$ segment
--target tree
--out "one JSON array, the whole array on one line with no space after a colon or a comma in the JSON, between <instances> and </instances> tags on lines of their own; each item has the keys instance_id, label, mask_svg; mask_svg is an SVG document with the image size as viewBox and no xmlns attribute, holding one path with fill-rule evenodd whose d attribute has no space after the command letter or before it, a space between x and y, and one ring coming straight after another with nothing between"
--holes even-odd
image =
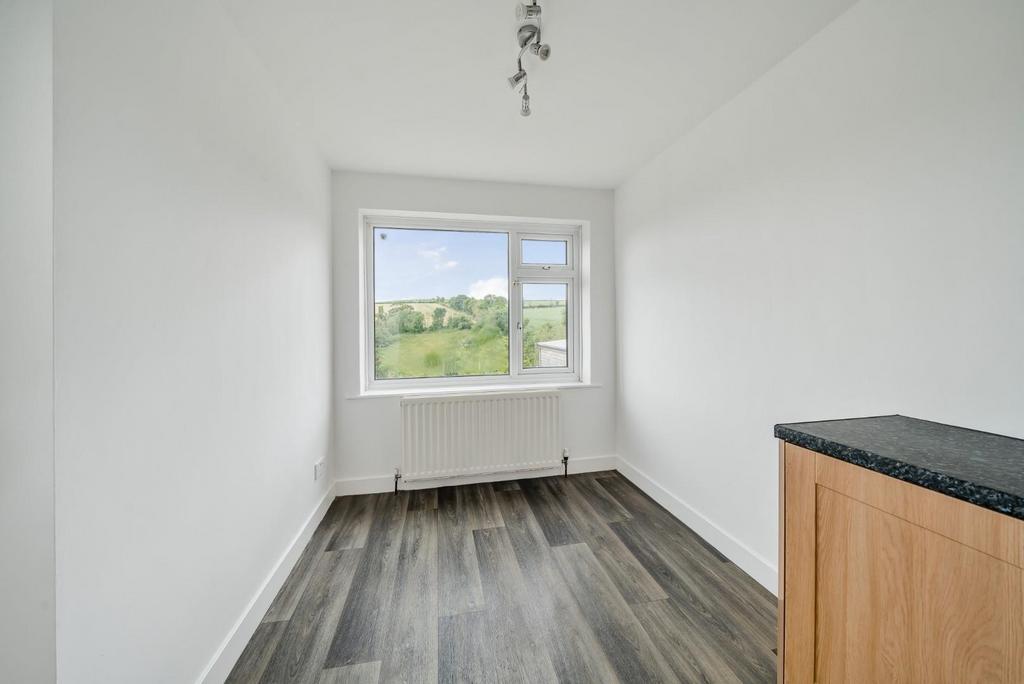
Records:
<instances>
[{"instance_id":1,"label":"tree","mask_svg":"<svg viewBox=\"0 0 1024 684\"><path fill-rule=\"evenodd\" d=\"M410 306L410 311L401 311L400 318L399 328L402 333L422 333L425 329L425 319L422 313L412 310Z\"/></svg>"},{"instance_id":2,"label":"tree","mask_svg":"<svg viewBox=\"0 0 1024 684\"><path fill-rule=\"evenodd\" d=\"M508 334L508 317L507 308L494 313L496 327L502 335Z\"/></svg>"},{"instance_id":3,"label":"tree","mask_svg":"<svg viewBox=\"0 0 1024 684\"><path fill-rule=\"evenodd\" d=\"M380 349L385 347L392 343L397 330L390 325L388 316L383 305L379 305L374 320L374 343L376 348ZM378 368L378 377L386 377L382 373L380 368Z\"/></svg>"},{"instance_id":4,"label":"tree","mask_svg":"<svg viewBox=\"0 0 1024 684\"><path fill-rule=\"evenodd\" d=\"M450 329L463 330L468 330L473 328L473 321L468 316L461 314L457 314L457 315L449 317L448 326Z\"/></svg>"},{"instance_id":5,"label":"tree","mask_svg":"<svg viewBox=\"0 0 1024 684\"><path fill-rule=\"evenodd\" d=\"M376 328L385 330L387 334L379 336L383 340L402 333L422 333L426 328L423 314L414 310L412 306L403 304L391 308L386 315L386 319Z\"/></svg>"},{"instance_id":6,"label":"tree","mask_svg":"<svg viewBox=\"0 0 1024 684\"><path fill-rule=\"evenodd\" d=\"M472 313L474 299L464 294L459 294L449 299L449 305L457 311L468 313Z\"/></svg>"},{"instance_id":7,"label":"tree","mask_svg":"<svg viewBox=\"0 0 1024 684\"><path fill-rule=\"evenodd\" d=\"M434 309L432 316L431 330L439 330L443 328L446 314L446 309L443 307L438 307Z\"/></svg>"}]
</instances>

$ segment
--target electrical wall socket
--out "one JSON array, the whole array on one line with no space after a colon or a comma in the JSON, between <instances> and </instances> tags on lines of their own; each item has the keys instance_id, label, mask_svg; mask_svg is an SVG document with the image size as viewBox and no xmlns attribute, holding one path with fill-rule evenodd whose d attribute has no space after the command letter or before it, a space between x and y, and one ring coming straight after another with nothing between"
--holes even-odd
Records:
<instances>
[{"instance_id":1,"label":"electrical wall socket","mask_svg":"<svg viewBox=\"0 0 1024 684\"><path fill-rule=\"evenodd\" d=\"M320 479L324 473L325 466L325 462L322 458L320 461L314 464L314 482Z\"/></svg>"}]
</instances>

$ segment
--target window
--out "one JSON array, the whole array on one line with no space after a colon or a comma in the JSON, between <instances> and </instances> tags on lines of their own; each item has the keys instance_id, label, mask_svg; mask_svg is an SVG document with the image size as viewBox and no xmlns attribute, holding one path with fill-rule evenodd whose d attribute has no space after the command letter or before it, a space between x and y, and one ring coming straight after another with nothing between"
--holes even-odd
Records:
<instances>
[{"instance_id":1,"label":"window","mask_svg":"<svg viewBox=\"0 0 1024 684\"><path fill-rule=\"evenodd\" d=\"M532 265L568 265L568 240L562 239L557 240L530 238L522 238L521 243L522 263Z\"/></svg>"},{"instance_id":2,"label":"window","mask_svg":"<svg viewBox=\"0 0 1024 684\"><path fill-rule=\"evenodd\" d=\"M583 354L580 313L583 296L580 268L585 222L549 222L428 214L364 212L362 216L363 326L363 391L412 390L436 387L579 383Z\"/></svg>"}]
</instances>

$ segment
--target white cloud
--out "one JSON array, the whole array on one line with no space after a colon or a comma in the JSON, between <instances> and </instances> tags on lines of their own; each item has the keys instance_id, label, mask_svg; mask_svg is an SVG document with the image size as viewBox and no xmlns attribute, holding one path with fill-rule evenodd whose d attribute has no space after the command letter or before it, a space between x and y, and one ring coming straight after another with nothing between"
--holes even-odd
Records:
<instances>
[{"instance_id":1,"label":"white cloud","mask_svg":"<svg viewBox=\"0 0 1024 684\"><path fill-rule=\"evenodd\" d=\"M508 297L508 283L506 278L498 277L477 281L471 284L469 295L475 298L482 298L487 295L495 295L504 297Z\"/></svg>"},{"instance_id":2,"label":"white cloud","mask_svg":"<svg viewBox=\"0 0 1024 684\"><path fill-rule=\"evenodd\" d=\"M423 249L418 252L420 256L430 262L435 270L440 271L453 269L458 265L458 261L452 260L444 260L444 254L447 247L441 247L434 249Z\"/></svg>"}]
</instances>

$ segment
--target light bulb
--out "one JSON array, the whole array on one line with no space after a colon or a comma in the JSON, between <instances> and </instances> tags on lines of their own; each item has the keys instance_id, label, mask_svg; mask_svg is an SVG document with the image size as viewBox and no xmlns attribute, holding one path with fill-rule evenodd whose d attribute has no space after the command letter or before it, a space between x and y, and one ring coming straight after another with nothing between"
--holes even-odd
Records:
<instances>
[{"instance_id":1,"label":"light bulb","mask_svg":"<svg viewBox=\"0 0 1024 684\"><path fill-rule=\"evenodd\" d=\"M521 69L507 79L510 88L514 89L516 88L525 81L527 75L524 70Z\"/></svg>"},{"instance_id":2,"label":"light bulb","mask_svg":"<svg viewBox=\"0 0 1024 684\"><path fill-rule=\"evenodd\" d=\"M542 61L546 61L549 58L551 51L550 45L546 44L535 44L530 45L530 49L533 54L538 56Z\"/></svg>"},{"instance_id":3,"label":"light bulb","mask_svg":"<svg viewBox=\"0 0 1024 684\"><path fill-rule=\"evenodd\" d=\"M517 6L516 15L518 20L522 21L539 17L541 14L541 7L535 4L529 4L521 3Z\"/></svg>"}]
</instances>

